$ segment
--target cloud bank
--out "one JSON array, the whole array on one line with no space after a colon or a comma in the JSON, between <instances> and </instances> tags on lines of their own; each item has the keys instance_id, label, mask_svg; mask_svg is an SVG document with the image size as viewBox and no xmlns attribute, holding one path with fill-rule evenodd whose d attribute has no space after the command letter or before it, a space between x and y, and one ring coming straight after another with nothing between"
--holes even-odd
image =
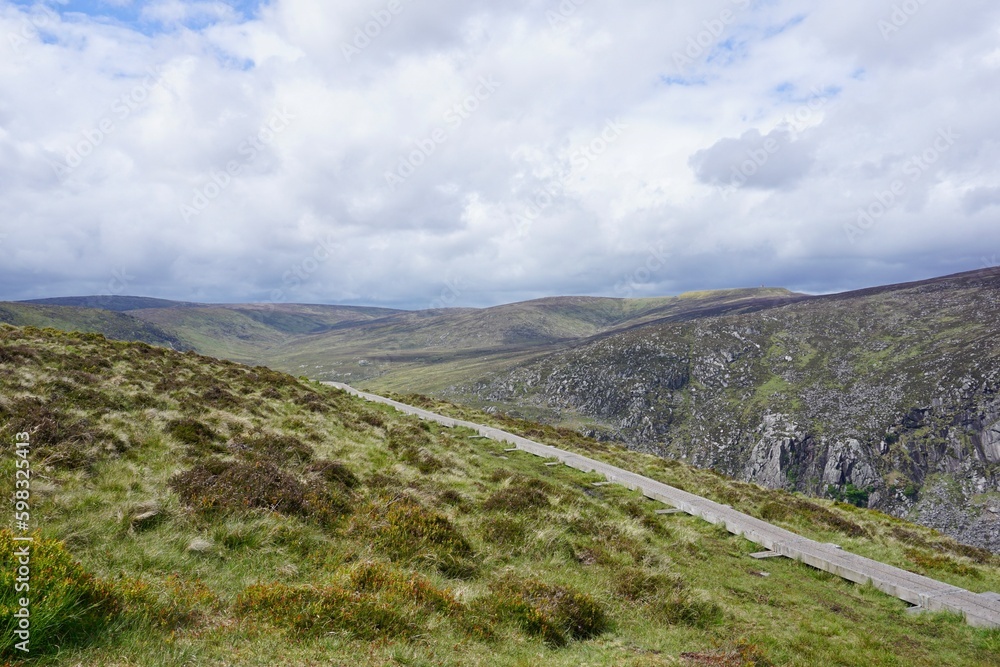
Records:
<instances>
[{"instance_id":1,"label":"cloud bank","mask_svg":"<svg viewBox=\"0 0 1000 667\"><path fill-rule=\"evenodd\" d=\"M421 308L439 302L478 306L556 294L646 296L717 287L771 285L825 292L981 268L1000 253L1000 6L980 0L814 3L794 0L600 3L579 0L468 1L356 0L274 0L270 2L73 0L47 3L0 2L0 299L78 294L137 294L187 300L355 303Z\"/></svg>"}]
</instances>

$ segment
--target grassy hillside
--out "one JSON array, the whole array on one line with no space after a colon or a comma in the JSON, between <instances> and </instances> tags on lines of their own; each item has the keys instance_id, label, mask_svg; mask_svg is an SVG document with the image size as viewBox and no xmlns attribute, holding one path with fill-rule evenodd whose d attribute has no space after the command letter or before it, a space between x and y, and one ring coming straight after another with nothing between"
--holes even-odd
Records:
<instances>
[{"instance_id":1,"label":"grassy hillside","mask_svg":"<svg viewBox=\"0 0 1000 667\"><path fill-rule=\"evenodd\" d=\"M200 304L121 296L52 298L11 305L26 313L67 306L62 320L50 322L3 319L12 324L37 324L68 330L109 332L114 338L118 319L131 317L143 320L181 346L204 354L246 363L261 364L314 379L368 382L385 389L434 392L482 375L504 370L591 339L654 322L674 322L727 313L751 312L807 298L778 288L709 291L662 298L626 299L583 297L555 297L482 309L464 308L416 311L356 307L285 304ZM100 329L101 312L95 308L111 311Z\"/></svg>"},{"instance_id":2,"label":"grassy hillside","mask_svg":"<svg viewBox=\"0 0 1000 667\"><path fill-rule=\"evenodd\" d=\"M90 333L99 333L112 339L136 341L178 349L187 349L184 343L170 331L127 314L100 309L71 306L45 305L34 305L22 303L0 303L0 322L17 326L32 326L40 328L51 328L63 331L76 331Z\"/></svg>"},{"instance_id":3,"label":"grassy hillside","mask_svg":"<svg viewBox=\"0 0 1000 667\"><path fill-rule=\"evenodd\" d=\"M204 305L192 308L162 308L138 310L131 313L136 317L173 332L187 345L203 354L249 363L262 363L273 349L301 337L381 318L399 312L374 308L359 308L331 306L264 305Z\"/></svg>"},{"instance_id":4,"label":"grassy hillside","mask_svg":"<svg viewBox=\"0 0 1000 667\"><path fill-rule=\"evenodd\" d=\"M435 392L484 374L498 372L579 344L583 342L653 322L681 321L718 313L748 312L803 298L782 289L727 290L670 297L642 299L622 299L579 297L550 298L483 309L457 309L403 313L349 328L298 338L280 347L267 350L261 359L272 367L306 375L314 379L362 382L376 388L399 391Z\"/></svg>"},{"instance_id":5,"label":"grassy hillside","mask_svg":"<svg viewBox=\"0 0 1000 667\"><path fill-rule=\"evenodd\" d=\"M948 615L908 615L902 602L789 561L748 559L755 546L690 517L657 517L655 504L616 486L593 487L598 478L512 452L469 431L444 429L280 373L91 335L4 327L0 329L0 439L12 444L15 432L31 431L33 554L32 661L47 665L634 665L992 665L1000 648L1000 631L975 630ZM700 491L845 546L883 554L893 562L978 591L1000 589L1000 564L993 555L956 545L930 531L868 511L765 490L681 465L592 442L572 433L520 422L508 425L543 441L583 450L695 492ZM0 657L11 658L12 531L0 532ZM13 490L15 460L8 449L0 465L2 483Z\"/></svg>"}]
</instances>

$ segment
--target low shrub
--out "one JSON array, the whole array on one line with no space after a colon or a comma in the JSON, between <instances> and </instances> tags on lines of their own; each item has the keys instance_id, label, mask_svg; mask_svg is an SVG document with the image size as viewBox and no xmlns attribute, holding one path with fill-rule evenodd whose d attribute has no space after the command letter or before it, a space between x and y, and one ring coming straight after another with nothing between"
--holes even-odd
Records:
<instances>
[{"instance_id":1,"label":"low shrub","mask_svg":"<svg viewBox=\"0 0 1000 667\"><path fill-rule=\"evenodd\" d=\"M459 614L463 608L451 591L436 588L427 578L415 573L405 573L387 564L376 561L366 561L355 566L349 573L350 589L358 593L378 594L384 593L429 610L451 614Z\"/></svg>"},{"instance_id":2,"label":"low shrub","mask_svg":"<svg viewBox=\"0 0 1000 667\"><path fill-rule=\"evenodd\" d=\"M280 627L288 627L299 633L317 636L339 631L348 633L355 638L370 641L381 639L405 639L413 637L419 630L419 617L413 609L401 609L392 601L382 600L375 596L356 593L337 586L291 586L280 583L251 585L241 593L236 600L235 611L240 617L255 617Z\"/></svg>"},{"instance_id":3,"label":"low shrub","mask_svg":"<svg viewBox=\"0 0 1000 667\"><path fill-rule=\"evenodd\" d=\"M507 477L500 477L505 483L504 487L491 494L483 503L483 509L490 511L503 511L516 514L550 507L549 495L555 491L551 485L543 480L518 474ZM496 471L491 481L497 477Z\"/></svg>"},{"instance_id":4,"label":"low shrub","mask_svg":"<svg viewBox=\"0 0 1000 667\"><path fill-rule=\"evenodd\" d=\"M629 567L619 572L615 586L614 593L618 596L634 602L648 602L670 593L682 590L684 586L683 582L675 576L660 572L654 572L641 568Z\"/></svg>"},{"instance_id":5,"label":"low shrub","mask_svg":"<svg viewBox=\"0 0 1000 667\"><path fill-rule=\"evenodd\" d=\"M387 438L386 443L390 450L395 452L404 451L410 448L417 448L431 444L431 440L427 432L417 424L409 422L402 422L404 423L394 424L389 427L387 431ZM364 416L361 420L365 421Z\"/></svg>"},{"instance_id":6,"label":"low shrub","mask_svg":"<svg viewBox=\"0 0 1000 667\"><path fill-rule=\"evenodd\" d=\"M212 458L174 476L168 484L179 494L183 502L201 512L265 509L285 514L298 514L302 511L305 489L301 483L269 462L241 463Z\"/></svg>"},{"instance_id":7,"label":"low shrub","mask_svg":"<svg viewBox=\"0 0 1000 667\"><path fill-rule=\"evenodd\" d=\"M516 518L502 515L501 516L487 517L480 524L479 529L484 540L491 545L503 547L510 549L519 547L523 545L527 536L527 530L524 524Z\"/></svg>"},{"instance_id":8,"label":"low shrub","mask_svg":"<svg viewBox=\"0 0 1000 667\"><path fill-rule=\"evenodd\" d=\"M759 518L768 521L778 521L788 519L792 514L792 510L786 504L771 501L764 504L759 511Z\"/></svg>"},{"instance_id":9,"label":"low shrub","mask_svg":"<svg viewBox=\"0 0 1000 667\"><path fill-rule=\"evenodd\" d=\"M414 498L404 495L383 495L367 503L366 507L355 513L348 528L348 532L368 538L377 550L394 560L422 560L436 565L444 574L466 576L476 569L469 561L474 555L471 545L449 519L424 507Z\"/></svg>"},{"instance_id":10,"label":"low shrub","mask_svg":"<svg viewBox=\"0 0 1000 667\"><path fill-rule=\"evenodd\" d=\"M490 594L478 602L495 622L512 624L530 636L538 637L552 646L564 646L571 639L588 639L602 634L608 627L607 616L599 604L590 596L567 587L551 585L532 579L521 580L508 578L496 582L490 586Z\"/></svg>"},{"instance_id":11,"label":"low shrub","mask_svg":"<svg viewBox=\"0 0 1000 667\"><path fill-rule=\"evenodd\" d=\"M675 588L667 592L654 597L647 603L654 616L671 625L685 625L694 627L703 628L719 623L722 619L723 613L721 607L712 601L703 598L683 588Z\"/></svg>"},{"instance_id":12,"label":"low shrub","mask_svg":"<svg viewBox=\"0 0 1000 667\"><path fill-rule=\"evenodd\" d=\"M726 649L710 652L686 652L681 654L684 664L694 666L735 667L774 667L774 663L770 660L765 652L757 645L741 640L730 649Z\"/></svg>"},{"instance_id":13,"label":"low shrub","mask_svg":"<svg viewBox=\"0 0 1000 667\"><path fill-rule=\"evenodd\" d=\"M38 359L38 353L32 348L25 345L10 344L6 343L0 345L0 364L11 364L31 360L33 361Z\"/></svg>"},{"instance_id":14,"label":"low shrub","mask_svg":"<svg viewBox=\"0 0 1000 667\"><path fill-rule=\"evenodd\" d=\"M430 580L418 574L404 572L388 564L375 561L364 561L340 573L340 584L320 587L306 586L290 586L278 583L252 586L241 593L236 602L237 615L258 617L278 626L289 627L299 632L315 635L338 631L346 632L359 639L409 639L418 636L426 628L432 614L440 614L452 620L464 631L476 638L487 638L492 635L492 629L478 620L449 590L436 587Z\"/></svg>"},{"instance_id":15,"label":"low shrub","mask_svg":"<svg viewBox=\"0 0 1000 667\"><path fill-rule=\"evenodd\" d=\"M4 422L0 427L0 435L7 437L18 432L30 432L33 446L38 456L54 466L67 469L81 469L89 467L104 454L112 450L120 452L127 448L117 436L109 434L86 417L79 417L56 404L33 397L24 397L13 400L4 411Z\"/></svg>"},{"instance_id":16,"label":"low shrub","mask_svg":"<svg viewBox=\"0 0 1000 667\"><path fill-rule=\"evenodd\" d=\"M801 498L791 497L788 502L789 510L799 516L851 537L871 537L870 532L863 526L841 516L837 513L818 504Z\"/></svg>"},{"instance_id":17,"label":"low shrub","mask_svg":"<svg viewBox=\"0 0 1000 667\"><path fill-rule=\"evenodd\" d=\"M220 437L214 430L202 422L192 418L181 418L167 422L164 431L169 435L188 446L189 453L197 455L215 452L221 452L225 449L218 444Z\"/></svg>"},{"instance_id":18,"label":"low shrub","mask_svg":"<svg viewBox=\"0 0 1000 667\"><path fill-rule=\"evenodd\" d=\"M919 566L928 570L942 571L962 576L968 576L979 579L983 574L978 568L964 564L947 555L909 548L904 551L906 557Z\"/></svg>"},{"instance_id":19,"label":"low shrub","mask_svg":"<svg viewBox=\"0 0 1000 667\"><path fill-rule=\"evenodd\" d=\"M492 493L483 503L483 509L489 511L500 511L518 514L549 507L550 503L547 495L541 489L530 487L519 487L511 486Z\"/></svg>"},{"instance_id":20,"label":"low shrub","mask_svg":"<svg viewBox=\"0 0 1000 667\"><path fill-rule=\"evenodd\" d=\"M266 459L249 462L228 461L215 457L208 457L192 467L175 475L168 483L185 504L204 514L243 512L250 510L272 511L288 516L298 516L315 522L326 527L331 527L351 510L352 500L346 491L321 479L302 482Z\"/></svg>"},{"instance_id":21,"label":"low shrub","mask_svg":"<svg viewBox=\"0 0 1000 667\"><path fill-rule=\"evenodd\" d=\"M414 446L405 446L400 453L400 459L404 462L414 467L421 473L428 475L443 469L445 465L443 461L436 457L427 449L423 447L418 448Z\"/></svg>"},{"instance_id":22,"label":"low shrub","mask_svg":"<svg viewBox=\"0 0 1000 667\"><path fill-rule=\"evenodd\" d=\"M145 601L142 586L126 583L115 585L95 577L73 558L61 542L43 537L36 533L33 542L16 542L12 531L0 529L0 658L25 655L14 647L22 639L13 633L19 628L19 619L13 615L21 608L20 598L28 598L30 605L30 650L33 656L73 645L82 645L106 633L113 624L127 620ZM27 582L18 582L19 550L26 546L30 549L30 575ZM19 591L15 588L18 583L27 583L30 589Z\"/></svg>"},{"instance_id":23,"label":"low shrub","mask_svg":"<svg viewBox=\"0 0 1000 667\"><path fill-rule=\"evenodd\" d=\"M243 400L239 398L221 386L214 384L204 391L201 395L201 399L206 405L217 409L226 410L231 410L239 408L243 406Z\"/></svg>"},{"instance_id":24,"label":"low shrub","mask_svg":"<svg viewBox=\"0 0 1000 667\"><path fill-rule=\"evenodd\" d=\"M314 456L313 448L293 436L258 431L245 438L240 438L235 447L243 452L246 458L262 458L280 465L295 463L301 464L311 461Z\"/></svg>"},{"instance_id":25,"label":"low shrub","mask_svg":"<svg viewBox=\"0 0 1000 667\"><path fill-rule=\"evenodd\" d=\"M308 472L316 474L322 479L329 483L337 485L346 489L354 489L360 484L360 480L347 466L342 463L325 459L318 459L307 467Z\"/></svg>"}]
</instances>

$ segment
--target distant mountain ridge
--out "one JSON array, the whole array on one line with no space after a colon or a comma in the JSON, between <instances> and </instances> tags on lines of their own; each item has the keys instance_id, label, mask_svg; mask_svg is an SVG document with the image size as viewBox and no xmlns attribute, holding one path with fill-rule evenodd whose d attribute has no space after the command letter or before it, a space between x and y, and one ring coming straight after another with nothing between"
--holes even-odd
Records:
<instances>
[{"instance_id":1,"label":"distant mountain ridge","mask_svg":"<svg viewBox=\"0 0 1000 667\"><path fill-rule=\"evenodd\" d=\"M988 269L914 282L815 297L777 288L724 290L648 299L555 297L493 307L407 311L374 308L283 304L194 304L133 297L113 297L102 311L78 306L103 297L75 297L38 304L0 304L0 321L99 332L274 368L320 380L336 380L379 391L418 392L561 425L773 487L849 499L935 527L966 542L1000 552L1000 269Z\"/></svg>"},{"instance_id":2,"label":"distant mountain ridge","mask_svg":"<svg viewBox=\"0 0 1000 667\"><path fill-rule=\"evenodd\" d=\"M155 298L109 295L92 295L90 296L60 297L26 300L17 303L47 306L65 306L107 310L115 312L125 312L142 309L163 308L196 307L202 304L183 302Z\"/></svg>"}]
</instances>

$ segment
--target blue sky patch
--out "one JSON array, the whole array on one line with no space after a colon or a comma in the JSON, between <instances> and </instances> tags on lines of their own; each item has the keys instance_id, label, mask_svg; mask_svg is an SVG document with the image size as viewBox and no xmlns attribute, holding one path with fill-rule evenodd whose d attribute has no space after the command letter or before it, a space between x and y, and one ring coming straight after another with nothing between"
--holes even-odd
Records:
<instances>
[{"instance_id":1,"label":"blue sky patch","mask_svg":"<svg viewBox=\"0 0 1000 667\"><path fill-rule=\"evenodd\" d=\"M41 4L48 9L66 17L77 15L83 15L100 22L122 25L147 35L169 32L175 28L175 24L162 22L149 16L145 11L159 3L155 0L50 0ZM261 5L265 4L264 0L212 0L205 2L183 2L186 6L194 7L221 4L228 6L236 16L245 20L253 18ZM194 30L200 30L217 22L217 18L205 12L196 12L181 23L184 27ZM32 0L13 0L13 4L29 11L40 4Z\"/></svg>"}]
</instances>

